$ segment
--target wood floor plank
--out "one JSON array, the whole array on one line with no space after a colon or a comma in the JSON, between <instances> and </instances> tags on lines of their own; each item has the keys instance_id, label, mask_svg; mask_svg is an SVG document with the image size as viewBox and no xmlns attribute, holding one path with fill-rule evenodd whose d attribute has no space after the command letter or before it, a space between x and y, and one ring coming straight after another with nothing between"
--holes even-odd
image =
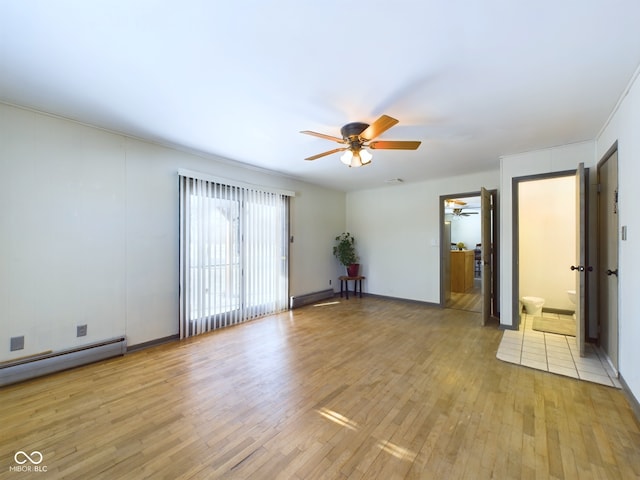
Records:
<instances>
[{"instance_id":1,"label":"wood floor plank","mask_svg":"<svg viewBox=\"0 0 640 480\"><path fill-rule=\"evenodd\" d=\"M14 478L9 470L17 450L42 452L48 478L71 479L101 478L234 479L308 479L553 478L640 478L640 427L622 391L501 362L495 356L502 333L495 325L480 328L479 314L375 297L354 298L318 308L312 305L183 341L142 350L120 357L0 389L0 479Z\"/></svg>"}]
</instances>

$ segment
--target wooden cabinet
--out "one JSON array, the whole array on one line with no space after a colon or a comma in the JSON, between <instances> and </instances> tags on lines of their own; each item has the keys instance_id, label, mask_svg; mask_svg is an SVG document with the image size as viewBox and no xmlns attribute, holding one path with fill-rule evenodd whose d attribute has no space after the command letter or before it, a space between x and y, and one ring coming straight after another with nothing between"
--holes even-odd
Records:
<instances>
[{"instance_id":1,"label":"wooden cabinet","mask_svg":"<svg viewBox=\"0 0 640 480\"><path fill-rule=\"evenodd\" d=\"M472 289L474 285L474 268L475 258L473 250L464 250L460 251L451 251L451 291L453 292L464 293Z\"/></svg>"}]
</instances>

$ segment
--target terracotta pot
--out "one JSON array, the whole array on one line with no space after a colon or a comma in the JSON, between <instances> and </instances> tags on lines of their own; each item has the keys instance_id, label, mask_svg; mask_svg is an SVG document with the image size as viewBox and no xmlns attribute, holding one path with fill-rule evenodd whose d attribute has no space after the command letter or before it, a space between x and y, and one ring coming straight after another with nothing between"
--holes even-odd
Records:
<instances>
[{"instance_id":1,"label":"terracotta pot","mask_svg":"<svg viewBox=\"0 0 640 480\"><path fill-rule=\"evenodd\" d=\"M348 266L347 267L347 275L351 277L353 277L358 276L360 264L359 264L355 263L357 264L352 264Z\"/></svg>"}]
</instances>

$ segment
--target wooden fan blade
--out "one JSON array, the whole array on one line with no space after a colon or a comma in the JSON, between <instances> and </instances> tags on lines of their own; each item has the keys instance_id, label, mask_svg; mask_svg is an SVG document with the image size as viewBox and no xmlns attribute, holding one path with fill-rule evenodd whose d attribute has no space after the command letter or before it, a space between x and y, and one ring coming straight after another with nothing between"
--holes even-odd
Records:
<instances>
[{"instance_id":1,"label":"wooden fan blade","mask_svg":"<svg viewBox=\"0 0 640 480\"><path fill-rule=\"evenodd\" d=\"M383 115L375 121L368 127L359 135L362 140L368 141L378 136L399 122L397 119L391 117L386 115Z\"/></svg>"},{"instance_id":2,"label":"wooden fan blade","mask_svg":"<svg viewBox=\"0 0 640 480\"><path fill-rule=\"evenodd\" d=\"M421 142L419 141L377 141L369 144L368 147L372 149L386 149L409 150L416 150L420 146Z\"/></svg>"},{"instance_id":3,"label":"wooden fan blade","mask_svg":"<svg viewBox=\"0 0 640 480\"><path fill-rule=\"evenodd\" d=\"M309 161L313 160L342 151L346 150L347 148L348 147L344 147L342 148L338 148L328 151L318 154L304 159Z\"/></svg>"},{"instance_id":4,"label":"wooden fan blade","mask_svg":"<svg viewBox=\"0 0 640 480\"><path fill-rule=\"evenodd\" d=\"M306 130L304 131L300 131L300 133L306 134L329 140L334 141L338 143L344 143L344 139L324 134Z\"/></svg>"}]
</instances>

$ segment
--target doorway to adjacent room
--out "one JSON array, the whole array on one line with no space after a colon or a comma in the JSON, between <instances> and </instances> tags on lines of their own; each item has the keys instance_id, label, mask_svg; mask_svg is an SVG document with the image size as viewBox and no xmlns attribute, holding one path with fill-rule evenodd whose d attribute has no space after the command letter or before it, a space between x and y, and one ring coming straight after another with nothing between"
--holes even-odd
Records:
<instances>
[{"instance_id":1,"label":"doorway to adjacent room","mask_svg":"<svg viewBox=\"0 0 640 480\"><path fill-rule=\"evenodd\" d=\"M440 197L441 294L440 303L442 307L483 313L482 323L486 324L490 317L497 316L497 289L495 272L497 272L497 249L496 235L497 227L496 208L497 192L483 189L481 191L446 195Z\"/></svg>"}]
</instances>

